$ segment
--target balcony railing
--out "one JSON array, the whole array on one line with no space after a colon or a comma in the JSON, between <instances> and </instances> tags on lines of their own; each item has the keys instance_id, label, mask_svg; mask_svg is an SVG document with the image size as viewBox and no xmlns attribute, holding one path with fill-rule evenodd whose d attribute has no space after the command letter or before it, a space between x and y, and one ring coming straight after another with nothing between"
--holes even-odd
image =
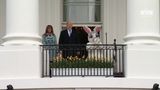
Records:
<instances>
[{"instance_id":1,"label":"balcony railing","mask_svg":"<svg viewBox=\"0 0 160 90\"><path fill-rule=\"evenodd\" d=\"M85 76L103 76L107 77L111 76L118 77L124 77L125 72L124 71L124 63L125 45L121 44L119 44L113 43L115 44L102 44L82 45L41 45L42 57L42 76L45 77L65 76L80 76L84 77Z\"/></svg>"}]
</instances>

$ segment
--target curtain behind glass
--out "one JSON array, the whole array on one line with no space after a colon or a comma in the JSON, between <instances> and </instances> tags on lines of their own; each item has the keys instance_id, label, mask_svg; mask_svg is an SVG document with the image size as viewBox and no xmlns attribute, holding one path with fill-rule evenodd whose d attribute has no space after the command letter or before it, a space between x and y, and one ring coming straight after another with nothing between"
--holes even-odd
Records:
<instances>
[{"instance_id":1,"label":"curtain behind glass","mask_svg":"<svg viewBox=\"0 0 160 90\"><path fill-rule=\"evenodd\" d=\"M72 21L76 23L89 23L100 22L101 8L100 0L64 0L63 5L63 21L71 20Z\"/></svg>"}]
</instances>

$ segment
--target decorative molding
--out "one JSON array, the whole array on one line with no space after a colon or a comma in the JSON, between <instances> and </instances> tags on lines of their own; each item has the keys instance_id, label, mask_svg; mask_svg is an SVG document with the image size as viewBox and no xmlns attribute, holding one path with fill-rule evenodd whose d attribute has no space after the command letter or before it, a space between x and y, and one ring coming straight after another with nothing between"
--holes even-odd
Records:
<instances>
[{"instance_id":1,"label":"decorative molding","mask_svg":"<svg viewBox=\"0 0 160 90\"><path fill-rule=\"evenodd\" d=\"M32 36L26 35L6 35L6 36L2 38L2 44L4 45L9 44L28 44L26 43L31 44L37 44L37 45L41 44L41 37L38 35L33 36L32 34ZM22 43L22 42L23 42L24 43Z\"/></svg>"}]
</instances>

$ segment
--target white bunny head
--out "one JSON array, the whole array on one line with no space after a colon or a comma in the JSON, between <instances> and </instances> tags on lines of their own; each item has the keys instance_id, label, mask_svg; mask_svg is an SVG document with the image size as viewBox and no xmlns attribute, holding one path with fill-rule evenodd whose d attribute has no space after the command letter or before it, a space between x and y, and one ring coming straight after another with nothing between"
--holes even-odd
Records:
<instances>
[{"instance_id":1,"label":"white bunny head","mask_svg":"<svg viewBox=\"0 0 160 90\"><path fill-rule=\"evenodd\" d=\"M83 29L88 33L88 37L89 43L87 44L101 44L100 38L98 34L100 32L101 28L100 26L96 26L93 30L93 32L88 26L84 26Z\"/></svg>"}]
</instances>

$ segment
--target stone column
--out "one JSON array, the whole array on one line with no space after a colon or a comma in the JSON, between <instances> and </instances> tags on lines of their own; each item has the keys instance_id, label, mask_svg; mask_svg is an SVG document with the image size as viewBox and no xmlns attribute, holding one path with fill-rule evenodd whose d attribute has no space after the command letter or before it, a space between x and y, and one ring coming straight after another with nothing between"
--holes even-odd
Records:
<instances>
[{"instance_id":1,"label":"stone column","mask_svg":"<svg viewBox=\"0 0 160 90\"><path fill-rule=\"evenodd\" d=\"M160 78L160 72L157 71L158 68L160 68L160 64L159 66L160 60L160 54L159 56L160 50L160 44L159 25L159 0L128 0L128 13L128 23L127 21L128 29L128 33L126 39L127 46L126 53L126 61L125 65L126 75L127 78L141 78L146 79L150 78L151 79L156 78Z\"/></svg>"},{"instance_id":2,"label":"stone column","mask_svg":"<svg viewBox=\"0 0 160 90\"><path fill-rule=\"evenodd\" d=\"M127 15L128 15L127 19L127 23L128 27L127 28L127 36L125 37L126 43L149 43L151 44L156 43L160 43L159 25L159 0L128 0L127 3L128 6L127 11Z\"/></svg>"},{"instance_id":3,"label":"stone column","mask_svg":"<svg viewBox=\"0 0 160 90\"><path fill-rule=\"evenodd\" d=\"M38 4L39 6L39 0L6 0L6 34L3 39L3 45L0 45L0 58L1 56L0 65L0 71L4 74L0 74L0 79L3 78L3 79L10 78L15 79L22 78L20 79L29 78L41 78L42 74L41 65L41 51L39 46L40 42L40 37L38 34L39 28L38 30L39 24L38 25L39 14L39 10Z\"/></svg>"},{"instance_id":4,"label":"stone column","mask_svg":"<svg viewBox=\"0 0 160 90\"><path fill-rule=\"evenodd\" d=\"M40 44L39 27L39 0L6 0L6 34L3 38L3 43L4 45L9 44Z\"/></svg>"}]
</instances>

